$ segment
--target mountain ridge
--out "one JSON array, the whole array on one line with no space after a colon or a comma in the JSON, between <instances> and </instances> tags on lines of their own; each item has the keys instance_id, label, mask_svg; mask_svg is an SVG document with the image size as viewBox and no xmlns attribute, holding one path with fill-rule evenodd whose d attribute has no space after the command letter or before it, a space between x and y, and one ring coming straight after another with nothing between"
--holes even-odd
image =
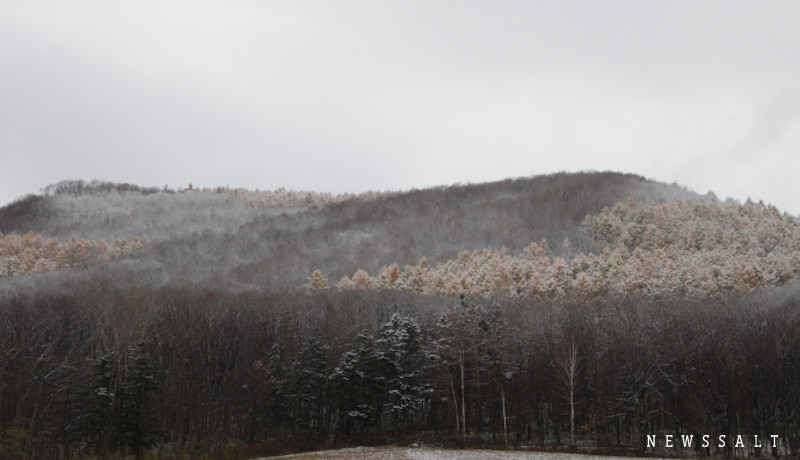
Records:
<instances>
[{"instance_id":1,"label":"mountain ridge","mask_svg":"<svg viewBox=\"0 0 800 460\"><path fill-rule=\"evenodd\" d=\"M575 250L589 252L601 250L580 228L584 217L629 198L639 202L702 198L699 194L680 186L660 183L632 174L605 172L551 174L476 184L460 184L397 192L375 193L369 196L347 196L318 203L318 197L310 192L295 192L290 206L266 206L249 204L245 193L227 188L171 190L101 182L66 181L46 187L41 195L30 195L0 209L0 233L32 233L65 242L73 237L110 241L145 236L151 242L124 264L106 264L103 270L141 265L147 279L160 278L162 284L179 279L230 287L283 288L301 285L313 270L321 269L334 280L352 274L358 267L374 271L389 263L415 264L424 256L432 263L453 258L460 252L493 248L520 251L532 242L547 240L557 255L566 237ZM304 206L297 206L298 193L309 203Z\"/></svg>"}]
</instances>

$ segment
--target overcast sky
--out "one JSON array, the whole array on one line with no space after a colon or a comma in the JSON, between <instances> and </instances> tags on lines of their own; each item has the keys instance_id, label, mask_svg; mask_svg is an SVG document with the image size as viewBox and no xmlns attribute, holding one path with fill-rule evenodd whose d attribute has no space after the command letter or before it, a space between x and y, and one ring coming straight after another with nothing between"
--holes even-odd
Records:
<instances>
[{"instance_id":1,"label":"overcast sky","mask_svg":"<svg viewBox=\"0 0 800 460\"><path fill-rule=\"evenodd\" d=\"M392 1L70 1L0 0L0 205L63 179L96 179L175 188L224 185L254 189L286 188L336 192L407 189L568 171L615 170L684 185L702 194L711 189L721 198L761 199L797 216L800 207L800 1L462 1L458 0Z\"/></svg>"}]
</instances>

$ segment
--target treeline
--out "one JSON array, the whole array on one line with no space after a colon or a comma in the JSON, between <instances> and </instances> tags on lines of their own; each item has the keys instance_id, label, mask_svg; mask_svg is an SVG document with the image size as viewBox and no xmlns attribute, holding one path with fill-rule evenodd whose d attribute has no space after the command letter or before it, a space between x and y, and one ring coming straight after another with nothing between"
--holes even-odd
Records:
<instances>
[{"instance_id":1,"label":"treeline","mask_svg":"<svg viewBox=\"0 0 800 460\"><path fill-rule=\"evenodd\" d=\"M89 181L79 180L63 180L59 182L47 186L42 189L43 196L69 195L74 196L113 192L124 193L133 192L147 195L162 192L173 193L175 191L166 186L162 188L154 187L146 187L128 183L118 183L107 181L93 180Z\"/></svg>"},{"instance_id":2,"label":"treeline","mask_svg":"<svg viewBox=\"0 0 800 460\"><path fill-rule=\"evenodd\" d=\"M326 293L312 296L258 292L225 293L190 285L166 288L120 288L99 284L79 286L58 294L7 291L0 300L0 458L70 458L133 455L166 458L181 455L199 457L227 449L241 456L280 452L301 447L418 440L449 445L513 446L571 445L643 450L647 434L779 435L780 454L797 454L800 442L800 298L793 286L701 302L630 297L586 302L580 299L428 297L396 292ZM734 453L732 442L726 449L699 449L695 454Z\"/></svg>"},{"instance_id":3,"label":"treeline","mask_svg":"<svg viewBox=\"0 0 800 460\"><path fill-rule=\"evenodd\" d=\"M188 191L212 192L226 195L239 200L252 207L268 209L301 209L309 207L315 209L332 204L354 199L361 200L369 200L392 194L392 192L379 192L371 191L358 194L335 194L323 192L288 190L282 187L275 190L251 190L240 188L221 187L196 189L190 184Z\"/></svg>"}]
</instances>

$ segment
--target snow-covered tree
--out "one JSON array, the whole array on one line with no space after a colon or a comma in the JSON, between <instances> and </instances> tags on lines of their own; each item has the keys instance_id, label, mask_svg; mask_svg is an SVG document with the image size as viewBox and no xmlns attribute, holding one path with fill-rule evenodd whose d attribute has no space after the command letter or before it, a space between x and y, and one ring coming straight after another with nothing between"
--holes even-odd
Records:
<instances>
[{"instance_id":1,"label":"snow-covered tree","mask_svg":"<svg viewBox=\"0 0 800 460\"><path fill-rule=\"evenodd\" d=\"M324 276L320 270L315 270L310 278L308 278L308 283L304 285L307 295L315 295L323 293L329 290L328 279Z\"/></svg>"},{"instance_id":2,"label":"snow-covered tree","mask_svg":"<svg viewBox=\"0 0 800 460\"><path fill-rule=\"evenodd\" d=\"M424 396L430 389L423 374L426 361L424 351L422 347L422 338L420 329L414 317L400 315L396 313L391 316L388 322L381 327L376 345L389 364L386 368L389 373L387 377L386 398L384 405L386 413L390 414L395 428L403 424L421 408Z\"/></svg>"}]
</instances>

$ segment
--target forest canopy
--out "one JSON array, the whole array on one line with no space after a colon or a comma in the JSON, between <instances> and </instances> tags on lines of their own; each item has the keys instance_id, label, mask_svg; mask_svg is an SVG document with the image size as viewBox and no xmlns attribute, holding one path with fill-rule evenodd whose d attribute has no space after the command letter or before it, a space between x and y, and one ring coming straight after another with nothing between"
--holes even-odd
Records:
<instances>
[{"instance_id":1,"label":"forest canopy","mask_svg":"<svg viewBox=\"0 0 800 460\"><path fill-rule=\"evenodd\" d=\"M345 277L336 285L340 290L383 289L408 291L420 294L453 296L468 294L491 298L495 296L557 298L573 296L586 300L608 295L614 298L629 296L663 298L714 298L733 292L746 293L758 288L780 285L796 277L800 271L800 225L797 220L761 203L725 204L714 201L679 201L638 203L630 200L604 209L599 214L587 216L583 224L586 232L596 241L607 245L600 253L580 253L563 257L554 256L547 242L532 243L519 254L511 254L509 250L464 251L455 259L431 266L425 257L415 266L405 266L401 271L396 264L385 266L373 277L361 268L351 278Z\"/></svg>"}]
</instances>

